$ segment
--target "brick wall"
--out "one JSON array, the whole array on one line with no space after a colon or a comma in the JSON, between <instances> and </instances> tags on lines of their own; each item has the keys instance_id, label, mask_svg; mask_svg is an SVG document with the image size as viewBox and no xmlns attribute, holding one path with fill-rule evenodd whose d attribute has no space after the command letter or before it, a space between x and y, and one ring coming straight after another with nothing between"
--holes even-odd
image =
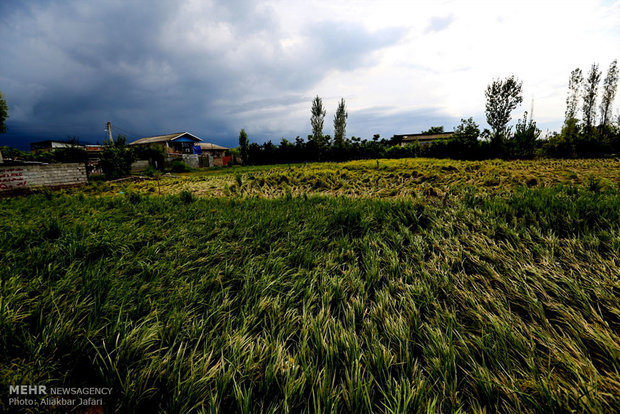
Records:
<instances>
[{"instance_id":1,"label":"brick wall","mask_svg":"<svg viewBox=\"0 0 620 414\"><path fill-rule=\"evenodd\" d=\"M0 165L0 193L35 189L45 187L61 187L82 185L87 183L86 165L79 163L68 163L66 164L30 165Z\"/></svg>"}]
</instances>

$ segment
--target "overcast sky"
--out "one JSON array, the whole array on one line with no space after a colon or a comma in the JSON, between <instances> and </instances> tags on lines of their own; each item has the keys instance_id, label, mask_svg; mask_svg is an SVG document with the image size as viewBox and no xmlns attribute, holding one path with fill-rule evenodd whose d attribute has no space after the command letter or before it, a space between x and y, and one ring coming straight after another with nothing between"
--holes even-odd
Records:
<instances>
[{"instance_id":1,"label":"overcast sky","mask_svg":"<svg viewBox=\"0 0 620 414\"><path fill-rule=\"evenodd\" d=\"M605 74L611 61L620 57L620 1L471 1L269 0L257 1L235 0L63 0L0 0L0 89L9 106L8 134L0 136L0 145L24 145L30 140L76 136L85 141L103 141L106 122L111 120L115 134L124 133L131 139L186 130L208 141L235 147L240 128L245 128L253 142L309 135L311 101L316 94L322 97L327 110L325 133L333 134L333 118L339 98L345 98L349 113L347 134L367 138L417 132L439 124L451 131L461 118L472 117L485 129L484 90L493 79L513 74L523 81L524 104L513 113L513 122L534 104L534 118L543 130L561 127L570 71L579 66L585 71L596 61Z\"/></svg>"}]
</instances>

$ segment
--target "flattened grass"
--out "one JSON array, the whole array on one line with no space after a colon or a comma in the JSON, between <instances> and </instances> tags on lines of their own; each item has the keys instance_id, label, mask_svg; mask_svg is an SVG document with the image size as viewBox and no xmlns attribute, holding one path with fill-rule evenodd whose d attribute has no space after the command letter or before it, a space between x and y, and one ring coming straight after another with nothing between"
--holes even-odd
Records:
<instances>
[{"instance_id":1,"label":"flattened grass","mask_svg":"<svg viewBox=\"0 0 620 414\"><path fill-rule=\"evenodd\" d=\"M620 196L613 186L584 185L524 188L494 195L464 187L439 200L425 198L382 200L288 195L278 198L196 198L189 194L178 196L31 196L0 201L0 390L16 383L112 386L115 392L108 408L118 411L221 412L352 412L547 412L552 411L617 412L620 407L620 271Z\"/></svg>"},{"instance_id":2,"label":"flattened grass","mask_svg":"<svg viewBox=\"0 0 620 414\"><path fill-rule=\"evenodd\" d=\"M613 159L500 161L463 161L414 158L353 161L344 163L319 163L291 165L238 167L209 170L132 184L95 184L88 189L93 194L117 194L128 189L140 193L176 194L184 190L189 190L201 197L264 197L301 196L308 194L339 196L381 198L405 198L419 196L442 196L462 187L475 188L477 192L488 194L507 193L518 187L545 187L557 185L594 185L603 188L617 188L620 184L620 161Z\"/></svg>"}]
</instances>

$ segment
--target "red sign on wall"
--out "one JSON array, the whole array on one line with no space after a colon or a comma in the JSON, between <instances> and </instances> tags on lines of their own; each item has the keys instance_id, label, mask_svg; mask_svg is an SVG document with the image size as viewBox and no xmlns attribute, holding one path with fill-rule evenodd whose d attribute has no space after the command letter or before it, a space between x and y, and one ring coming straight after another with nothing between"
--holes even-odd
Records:
<instances>
[{"instance_id":1,"label":"red sign on wall","mask_svg":"<svg viewBox=\"0 0 620 414\"><path fill-rule=\"evenodd\" d=\"M15 167L0 170L0 191L3 191L26 187L27 183L23 174L23 168Z\"/></svg>"}]
</instances>

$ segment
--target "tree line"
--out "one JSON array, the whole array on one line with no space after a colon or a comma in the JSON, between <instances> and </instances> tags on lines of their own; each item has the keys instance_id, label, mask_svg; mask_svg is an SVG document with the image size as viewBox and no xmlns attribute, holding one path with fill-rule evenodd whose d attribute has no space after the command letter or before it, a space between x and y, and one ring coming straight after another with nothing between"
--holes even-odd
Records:
<instances>
[{"instance_id":1,"label":"tree line","mask_svg":"<svg viewBox=\"0 0 620 414\"><path fill-rule=\"evenodd\" d=\"M513 112L522 102L522 82L513 75L503 79L494 79L485 90L486 104L485 108L486 120L490 128L481 130L471 117L461 120L450 137L423 145L416 143L405 145L395 136L385 139L376 134L370 140L346 135L348 112L344 98L340 99L333 121L334 136L323 133L327 110L318 94L312 101L310 122L312 133L305 139L298 136L292 141L283 138L279 144L274 144L270 140L262 144L251 143L245 130L239 131L239 152L245 164L291 163L317 161L341 161L366 158L441 157L461 159L480 159L497 158L514 159L540 156L569 158L580 157L600 157L620 154L620 116L613 117L612 109L617 90L618 76L617 60L613 60L605 77L595 62L586 75L579 67L572 71L569 78L565 117L561 131L541 138L541 132L530 114L524 112L523 117L517 120L514 130L509 125ZM118 157L124 159L121 170L125 170L130 156L119 157L116 152L128 152L120 146L106 146L105 155L111 159L109 165L116 165ZM87 155L72 149L53 155L55 161L82 159ZM8 107L0 92L0 133L6 132L5 122L8 117ZM435 126L424 132L431 134L443 131L443 126ZM12 150L4 147L5 156ZM150 160L156 155L148 154ZM51 155L36 155L40 157Z\"/></svg>"},{"instance_id":2,"label":"tree line","mask_svg":"<svg viewBox=\"0 0 620 414\"><path fill-rule=\"evenodd\" d=\"M466 159L487 159L491 158L522 159L537 157L601 157L620 153L620 118L612 119L612 105L616 94L618 79L617 60L611 63L599 94L599 84L603 74L594 63L585 77L579 68L572 71L569 80L565 119L561 132L543 137L532 116L526 110L513 129L509 126L514 110L523 102L522 91L522 82L513 75L502 79L494 79L485 90L486 105L485 110L486 120L490 128L482 130L472 117L461 119L450 138L439 140L423 145L415 143L404 145L396 136L386 139L376 134L369 140L353 136L346 138L346 124L348 116L345 100L341 98L333 120L334 137L323 133L326 111L321 98L317 95L312 101L310 121L312 132L306 139L296 137L293 142L283 137L279 144L275 144L270 140L262 144L250 143L246 131L241 129L239 140L240 155L246 164L290 163L317 161L339 161L368 158L439 157ZM431 134L443 131L443 126L435 126L421 133Z\"/></svg>"}]
</instances>

